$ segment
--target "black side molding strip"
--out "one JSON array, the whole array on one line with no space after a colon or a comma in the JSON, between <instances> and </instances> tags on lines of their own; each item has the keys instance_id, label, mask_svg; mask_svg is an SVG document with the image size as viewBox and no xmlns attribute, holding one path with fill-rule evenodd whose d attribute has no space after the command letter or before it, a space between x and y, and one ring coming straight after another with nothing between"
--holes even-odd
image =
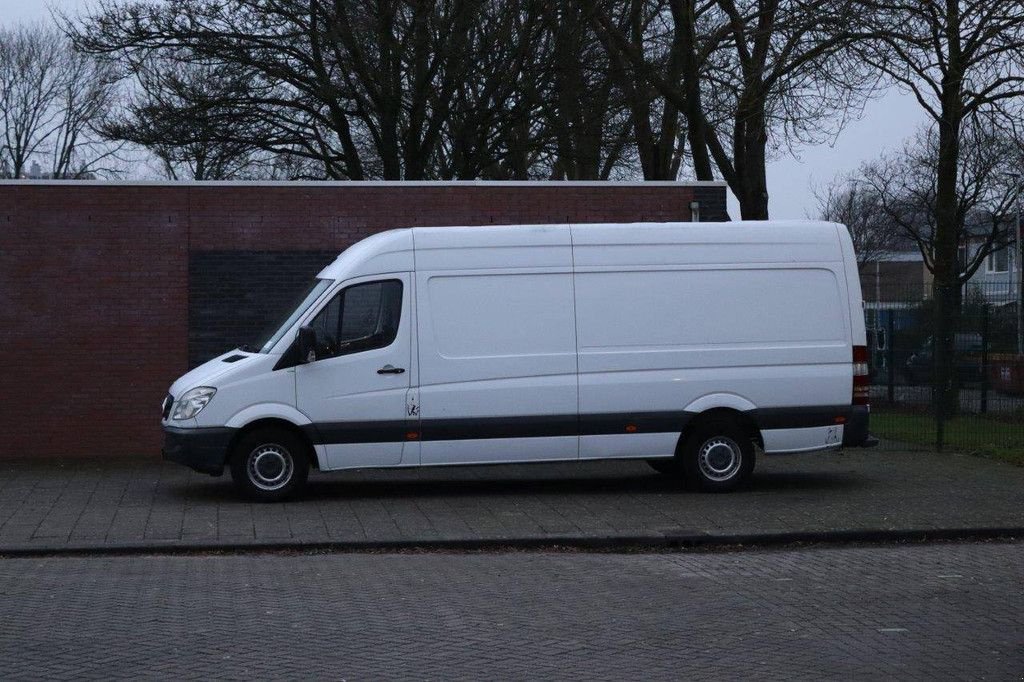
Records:
<instances>
[{"instance_id":1,"label":"black side molding strip","mask_svg":"<svg viewBox=\"0 0 1024 682\"><path fill-rule=\"evenodd\" d=\"M805 428L824 426L832 426L844 423L850 417L852 405L831 406L792 407L756 409L747 412L763 430L780 429Z\"/></svg>"},{"instance_id":2,"label":"black side molding strip","mask_svg":"<svg viewBox=\"0 0 1024 682\"><path fill-rule=\"evenodd\" d=\"M632 433L662 433L681 432L693 414L684 412L657 412L653 413L627 413L584 415L549 415L514 417L450 419L430 419L417 422L412 420L320 423L304 426L303 430L315 444L327 444L389 442L412 440L434 441L503 438L523 438Z\"/></svg>"},{"instance_id":3,"label":"black side molding strip","mask_svg":"<svg viewBox=\"0 0 1024 682\"><path fill-rule=\"evenodd\" d=\"M631 413L590 414L580 415L579 435L608 435L626 433L664 433L681 432L696 413L681 411L670 411L668 412Z\"/></svg>"},{"instance_id":4,"label":"black side molding strip","mask_svg":"<svg viewBox=\"0 0 1024 682\"><path fill-rule=\"evenodd\" d=\"M552 415L486 418L406 420L319 423L302 427L315 444L337 444L412 441L419 440L425 441L576 436L647 433L681 433L696 413L681 411L637 413L611 413L576 415ZM804 428L842 424L850 417L851 405L841 406L773 408L747 411L760 429Z\"/></svg>"},{"instance_id":5,"label":"black side molding strip","mask_svg":"<svg viewBox=\"0 0 1024 682\"><path fill-rule=\"evenodd\" d=\"M407 434L411 431L415 431L416 423L412 421L400 420L392 421L338 422L310 424L301 428L314 444L343 444L393 442L398 442L408 440L417 440L407 438Z\"/></svg>"},{"instance_id":6,"label":"black side molding strip","mask_svg":"<svg viewBox=\"0 0 1024 682\"><path fill-rule=\"evenodd\" d=\"M578 434L578 416L574 415L550 415L490 418L448 419L428 419L419 422L423 441L501 438L520 438L574 436Z\"/></svg>"}]
</instances>

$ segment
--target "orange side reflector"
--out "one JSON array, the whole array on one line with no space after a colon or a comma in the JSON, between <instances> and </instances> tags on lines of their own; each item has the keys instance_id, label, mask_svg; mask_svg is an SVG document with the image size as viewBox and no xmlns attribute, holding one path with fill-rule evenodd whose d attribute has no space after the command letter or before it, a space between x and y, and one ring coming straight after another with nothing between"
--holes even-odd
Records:
<instances>
[{"instance_id":1,"label":"orange side reflector","mask_svg":"<svg viewBox=\"0 0 1024 682\"><path fill-rule=\"evenodd\" d=\"M838 424L840 424L845 423L846 419L846 417L842 416L838 416L834 418L834 422Z\"/></svg>"},{"instance_id":2,"label":"orange side reflector","mask_svg":"<svg viewBox=\"0 0 1024 682\"><path fill-rule=\"evenodd\" d=\"M419 433L415 431L410 431L406 433L406 436L407 440L415 440L419 438Z\"/></svg>"},{"instance_id":3,"label":"orange side reflector","mask_svg":"<svg viewBox=\"0 0 1024 682\"><path fill-rule=\"evenodd\" d=\"M627 424L625 428L626 432L631 433L633 433L637 431L637 426L634 424Z\"/></svg>"}]
</instances>

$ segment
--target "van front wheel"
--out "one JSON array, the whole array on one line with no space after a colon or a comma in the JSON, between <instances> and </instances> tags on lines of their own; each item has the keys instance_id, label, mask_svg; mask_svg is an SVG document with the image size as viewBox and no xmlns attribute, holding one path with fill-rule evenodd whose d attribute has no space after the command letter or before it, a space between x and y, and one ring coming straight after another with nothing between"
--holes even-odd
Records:
<instances>
[{"instance_id":1,"label":"van front wheel","mask_svg":"<svg viewBox=\"0 0 1024 682\"><path fill-rule=\"evenodd\" d=\"M708 492L726 492L734 490L748 480L755 464L755 451L751 437L731 421L717 419L697 426L684 440L680 454L687 487Z\"/></svg>"},{"instance_id":2,"label":"van front wheel","mask_svg":"<svg viewBox=\"0 0 1024 682\"><path fill-rule=\"evenodd\" d=\"M281 501L294 495L304 487L309 472L309 461L306 444L288 431L276 429L259 429L242 437L234 449L230 465L232 478L238 490L251 499L263 502Z\"/></svg>"}]
</instances>

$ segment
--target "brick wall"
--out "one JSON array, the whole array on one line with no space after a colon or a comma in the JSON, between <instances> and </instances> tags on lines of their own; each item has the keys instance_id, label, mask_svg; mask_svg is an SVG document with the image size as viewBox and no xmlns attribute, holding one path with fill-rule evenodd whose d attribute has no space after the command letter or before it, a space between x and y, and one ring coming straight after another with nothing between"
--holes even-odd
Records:
<instances>
[{"instance_id":1,"label":"brick wall","mask_svg":"<svg viewBox=\"0 0 1024 682\"><path fill-rule=\"evenodd\" d=\"M158 439L142 414L155 411L163 385L187 364L187 193L129 187L8 185L0 188L0 452L0 456L41 456L122 453L137 449L149 453Z\"/></svg>"},{"instance_id":2,"label":"brick wall","mask_svg":"<svg viewBox=\"0 0 1024 682\"><path fill-rule=\"evenodd\" d=\"M0 457L53 457L103 455L155 456L159 450L158 406L169 384L190 366L253 337L302 284L349 244L380 230L406 226L565 222L689 220L691 200L701 201L701 220L725 220L725 187L653 183L451 183L195 184L11 183L0 184L0 379Z\"/></svg>"}]
</instances>

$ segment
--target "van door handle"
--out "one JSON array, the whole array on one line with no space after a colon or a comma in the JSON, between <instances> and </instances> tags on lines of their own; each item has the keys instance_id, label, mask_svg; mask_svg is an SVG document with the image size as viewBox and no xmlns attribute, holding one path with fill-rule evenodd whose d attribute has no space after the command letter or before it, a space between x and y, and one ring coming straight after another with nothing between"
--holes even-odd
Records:
<instances>
[{"instance_id":1,"label":"van door handle","mask_svg":"<svg viewBox=\"0 0 1024 682\"><path fill-rule=\"evenodd\" d=\"M401 374L405 372L405 368L395 367L389 364L377 370L377 374Z\"/></svg>"}]
</instances>

